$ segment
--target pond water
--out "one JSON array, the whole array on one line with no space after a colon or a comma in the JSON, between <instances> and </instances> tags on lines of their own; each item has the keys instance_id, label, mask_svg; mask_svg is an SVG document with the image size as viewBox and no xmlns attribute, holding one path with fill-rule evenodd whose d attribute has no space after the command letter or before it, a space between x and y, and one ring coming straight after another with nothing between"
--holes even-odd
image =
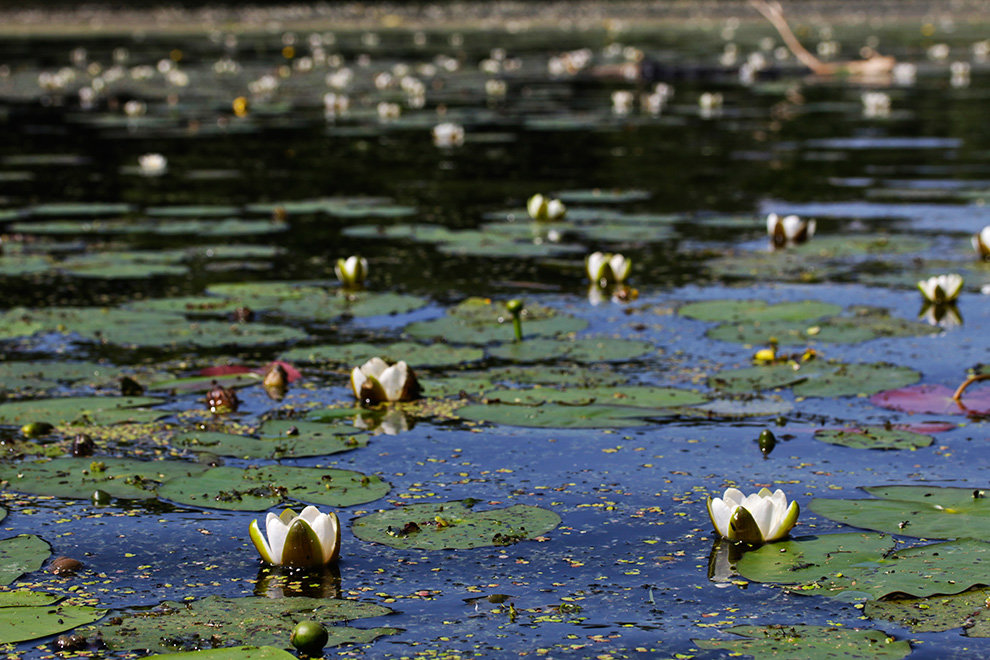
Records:
<instances>
[{"instance_id":1,"label":"pond water","mask_svg":"<svg viewBox=\"0 0 990 660\"><path fill-rule=\"evenodd\" d=\"M810 78L754 13L647 29L631 21L612 30L539 27L342 29L329 26L178 33L146 26L126 36L16 36L0 42L0 287L0 422L2 498L0 641L21 658L49 657L76 623L78 653L111 657L248 644L288 648L294 620L315 617L332 631L327 657L730 657L984 657L990 654L986 478L988 387L976 381L956 403L951 392L988 361L990 269L970 242L990 221L987 41L973 22L858 25L804 21L800 34L827 56L852 58L868 43L899 59L888 79ZM342 524L341 560L328 570L292 571L265 566L247 535L250 521L302 501L336 511ZM802 508L789 540L749 550L716 541L705 504L729 487L781 489ZM361 407L350 390L350 370L376 355L412 366L424 390L417 401ZM625 282L603 288L588 281L585 257L596 251L625 255L633 265ZM766 234L768 213L816 220L810 241L774 250ZM917 281L952 272L965 280L955 304L926 306ZM364 289L344 290L333 267L350 254L369 261ZM237 410L213 414L205 401L214 379L237 390ZM565 217L535 222L526 207L535 193L564 202ZM276 359L290 378L286 391L263 387L262 378ZM509 299L522 300L521 341L515 341ZM83 562L75 572L55 572L60 555ZM777 440L764 452L756 440L765 429ZM453 123L449 144L433 128Z\"/></svg>"}]
</instances>

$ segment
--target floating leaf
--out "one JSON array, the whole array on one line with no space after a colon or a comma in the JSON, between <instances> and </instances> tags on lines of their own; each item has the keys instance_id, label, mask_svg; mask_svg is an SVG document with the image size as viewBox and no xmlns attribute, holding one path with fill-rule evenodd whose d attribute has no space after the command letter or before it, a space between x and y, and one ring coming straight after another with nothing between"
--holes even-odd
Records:
<instances>
[{"instance_id":1,"label":"floating leaf","mask_svg":"<svg viewBox=\"0 0 990 660\"><path fill-rule=\"evenodd\" d=\"M640 410L609 405L594 404L581 406L548 403L536 406L522 405L470 404L456 409L456 415L463 419L515 426L551 428L617 428L643 426L651 423L642 418L644 412Z\"/></svg>"},{"instance_id":2,"label":"floating leaf","mask_svg":"<svg viewBox=\"0 0 990 660\"><path fill-rule=\"evenodd\" d=\"M295 660L296 656L284 650L270 646L235 646L233 647L151 655L146 658L157 658L161 660Z\"/></svg>"},{"instance_id":3,"label":"floating leaf","mask_svg":"<svg viewBox=\"0 0 990 660\"><path fill-rule=\"evenodd\" d=\"M770 658L782 660L857 659L869 660L878 659L894 660L908 656L911 652L911 644L905 640L895 641L881 631L796 624L798 625L743 626L729 627L725 631L748 639L693 639L692 642L702 649L724 650L733 655L752 656L757 659Z\"/></svg>"},{"instance_id":4,"label":"floating leaf","mask_svg":"<svg viewBox=\"0 0 990 660\"><path fill-rule=\"evenodd\" d=\"M724 323L708 330L707 336L712 339L758 345L766 345L775 339L779 345L804 345L810 342L833 343L856 343L882 337L895 337L918 336L940 332L938 328L925 324L892 317L882 310L863 310L855 316L836 316L826 317L813 322L783 321Z\"/></svg>"},{"instance_id":5,"label":"floating leaf","mask_svg":"<svg viewBox=\"0 0 990 660\"><path fill-rule=\"evenodd\" d=\"M22 534L11 538L0 540L0 585L9 585L23 575L39 569L52 553L47 542L35 535Z\"/></svg>"},{"instance_id":6,"label":"floating leaf","mask_svg":"<svg viewBox=\"0 0 990 660\"><path fill-rule=\"evenodd\" d=\"M57 604L61 597L46 593L25 591L0 592L0 643L9 644L51 636L98 620L106 614L106 610L85 606Z\"/></svg>"},{"instance_id":7,"label":"floating leaf","mask_svg":"<svg viewBox=\"0 0 990 660\"><path fill-rule=\"evenodd\" d=\"M195 431L178 435L174 441L175 445L195 451L203 451L218 455L245 459L258 458L274 459L328 455L367 446L368 440L365 435L355 435L359 430L352 425L344 423L328 424L298 421L267 421L259 430L260 437L229 433L204 431Z\"/></svg>"},{"instance_id":8,"label":"floating leaf","mask_svg":"<svg viewBox=\"0 0 990 660\"><path fill-rule=\"evenodd\" d=\"M705 321L759 322L776 321L803 321L838 314L843 309L835 304L809 300L771 304L761 300L713 300L690 303L683 305L678 309L678 313L689 318Z\"/></svg>"},{"instance_id":9,"label":"floating leaf","mask_svg":"<svg viewBox=\"0 0 990 660\"><path fill-rule=\"evenodd\" d=\"M990 415L990 388L975 386L967 389L961 401L953 400L954 390L939 384L921 384L882 392L871 397L869 402L884 408L912 413L960 415Z\"/></svg>"},{"instance_id":10,"label":"floating leaf","mask_svg":"<svg viewBox=\"0 0 990 660\"><path fill-rule=\"evenodd\" d=\"M538 507L520 504L505 508L474 512L475 500L465 500L437 503L411 504L398 508L365 515L355 520L351 528L356 536L365 541L376 542L398 548L412 548L425 550L460 549L507 545L545 534L558 526L562 520L555 512Z\"/></svg>"},{"instance_id":11,"label":"floating leaf","mask_svg":"<svg viewBox=\"0 0 990 660\"><path fill-rule=\"evenodd\" d=\"M480 360L485 354L480 348L462 347L455 347L440 343L429 345L424 345L411 342L398 342L382 346L360 343L303 347L290 350L282 355L283 359L296 362L329 363L351 367L359 365L376 356L392 363L403 360L415 368L437 366L460 365Z\"/></svg>"},{"instance_id":12,"label":"floating leaf","mask_svg":"<svg viewBox=\"0 0 990 660\"><path fill-rule=\"evenodd\" d=\"M513 341L514 333L511 314L506 310L504 303L495 303L487 299L469 298L448 311L447 315L437 319L412 323L404 329L411 337L442 339L451 343L484 344L499 342L504 343ZM560 313L548 307L529 305L524 310L523 331L526 338L552 336L579 331L587 327L587 321Z\"/></svg>"},{"instance_id":13,"label":"floating leaf","mask_svg":"<svg viewBox=\"0 0 990 660\"><path fill-rule=\"evenodd\" d=\"M520 342L511 342L490 348L489 352L493 357L520 362L536 362L554 359L568 359L580 362L593 363L612 361L625 361L643 357L656 351L655 346L650 342L608 337L595 338L565 339L531 339ZM524 324L524 334L529 326Z\"/></svg>"},{"instance_id":14,"label":"floating leaf","mask_svg":"<svg viewBox=\"0 0 990 660\"><path fill-rule=\"evenodd\" d=\"M200 473L207 469L204 465L178 461L145 461L108 457L96 459L88 458L60 457L52 460L21 463L17 465L0 465L0 479L6 480L8 489L29 493L79 499L89 499L97 489L105 491L112 497L127 499L150 499L156 496L154 489L160 483L169 478Z\"/></svg>"},{"instance_id":15,"label":"floating leaf","mask_svg":"<svg viewBox=\"0 0 990 660\"><path fill-rule=\"evenodd\" d=\"M151 421L165 416L165 412L145 409L141 407L163 403L161 399L150 397L127 397L92 396L86 397L53 398L18 401L10 401L0 404L0 423L9 424L23 424L35 421L43 421L56 425L68 423L120 423L126 421L142 422Z\"/></svg>"},{"instance_id":16,"label":"floating leaf","mask_svg":"<svg viewBox=\"0 0 990 660\"><path fill-rule=\"evenodd\" d=\"M125 614L119 623L110 622L97 627L109 649L116 651L131 650L166 653L198 649L210 642L213 631L220 631L217 636L225 646L264 645L285 646L294 625L302 620L315 620L328 623L382 616L392 613L389 609L379 605L351 600L299 597L273 599L261 597L229 598L212 596L191 602L165 602L153 609ZM327 627L330 637L327 646L349 643L367 643L379 637L396 633L394 628L357 629L352 627L332 625Z\"/></svg>"},{"instance_id":17,"label":"floating leaf","mask_svg":"<svg viewBox=\"0 0 990 660\"><path fill-rule=\"evenodd\" d=\"M935 596L924 598L900 598L880 601L876 600L866 601L863 612L868 618L891 621L914 632L940 632L952 629L965 627L967 637L981 638L990 637L990 610L987 606L987 602L990 597L990 589L980 588L949 596Z\"/></svg>"},{"instance_id":18,"label":"floating leaf","mask_svg":"<svg viewBox=\"0 0 990 660\"><path fill-rule=\"evenodd\" d=\"M158 490L159 496L176 502L200 507L249 511L261 511L292 500L335 507L343 507L370 502L382 497L389 491L390 485L376 476L348 470L273 465L262 467L215 467L200 473L168 480Z\"/></svg>"},{"instance_id":19,"label":"floating leaf","mask_svg":"<svg viewBox=\"0 0 990 660\"><path fill-rule=\"evenodd\" d=\"M6 254L0 260L0 276L15 277L29 275L46 272L52 269L53 262L49 257L42 255Z\"/></svg>"},{"instance_id":20,"label":"floating leaf","mask_svg":"<svg viewBox=\"0 0 990 660\"><path fill-rule=\"evenodd\" d=\"M93 387L110 384L124 373L122 369L106 364L91 362L43 362L37 361L23 362L9 361L0 363L0 389L13 393L40 392L51 389L63 383L82 384Z\"/></svg>"},{"instance_id":21,"label":"floating leaf","mask_svg":"<svg viewBox=\"0 0 990 660\"><path fill-rule=\"evenodd\" d=\"M861 428L839 429L821 429L815 432L815 439L831 444L863 449L916 449L930 446L935 439L931 436L902 429L871 426Z\"/></svg>"},{"instance_id":22,"label":"floating leaf","mask_svg":"<svg viewBox=\"0 0 990 660\"><path fill-rule=\"evenodd\" d=\"M790 387L796 396L809 397L832 397L869 395L882 390L915 382L921 377L919 373L906 367L880 363L845 363L834 361L814 360L809 362L793 362L758 366L717 373L709 378L709 384L712 388L729 393L743 394L762 390Z\"/></svg>"},{"instance_id":23,"label":"floating leaf","mask_svg":"<svg viewBox=\"0 0 990 660\"><path fill-rule=\"evenodd\" d=\"M625 203L648 200L651 196L650 192L644 190L626 189L595 189L566 190L557 192L553 196L565 202L578 204L595 203L608 203L612 204Z\"/></svg>"},{"instance_id":24,"label":"floating leaf","mask_svg":"<svg viewBox=\"0 0 990 660\"><path fill-rule=\"evenodd\" d=\"M973 586L985 584L990 557L990 544L969 539L902 549L893 552L894 542L889 536L870 534L842 533L768 544L744 554L736 565L738 572L748 579L759 582L772 582L796 586L798 591L818 593L845 600L870 598L877 599L897 593L919 596L960 593Z\"/></svg>"},{"instance_id":25,"label":"floating leaf","mask_svg":"<svg viewBox=\"0 0 990 660\"><path fill-rule=\"evenodd\" d=\"M860 499L854 500L818 498L811 501L811 509L816 513L836 521L868 529L924 538L969 538L984 539L990 537L990 500L985 492L978 489L916 486L879 486L863 489L868 493L881 499Z\"/></svg>"},{"instance_id":26,"label":"floating leaf","mask_svg":"<svg viewBox=\"0 0 990 660\"><path fill-rule=\"evenodd\" d=\"M741 399L718 399L698 406L689 410L718 417L745 417L781 415L791 411L794 407L790 402L775 398L743 398Z\"/></svg>"}]
</instances>

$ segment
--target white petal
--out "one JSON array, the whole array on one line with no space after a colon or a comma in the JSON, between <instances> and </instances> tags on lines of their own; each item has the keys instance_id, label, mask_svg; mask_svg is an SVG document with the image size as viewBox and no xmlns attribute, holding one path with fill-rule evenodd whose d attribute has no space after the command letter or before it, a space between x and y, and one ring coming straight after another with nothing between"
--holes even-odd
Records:
<instances>
[{"instance_id":1,"label":"white petal","mask_svg":"<svg viewBox=\"0 0 990 660\"><path fill-rule=\"evenodd\" d=\"M566 207L559 199L552 199L547 203L546 210L546 218L549 220L558 220L564 216L566 212Z\"/></svg>"},{"instance_id":2,"label":"white petal","mask_svg":"<svg viewBox=\"0 0 990 660\"><path fill-rule=\"evenodd\" d=\"M926 280L922 280L917 283L918 288L926 299L934 303L936 299L936 289L938 285L937 278L931 277Z\"/></svg>"},{"instance_id":3,"label":"white petal","mask_svg":"<svg viewBox=\"0 0 990 660\"><path fill-rule=\"evenodd\" d=\"M282 553L289 527L279 516L273 513L269 512L266 518L266 529L271 557L276 565L281 564L282 558Z\"/></svg>"},{"instance_id":4,"label":"white petal","mask_svg":"<svg viewBox=\"0 0 990 660\"><path fill-rule=\"evenodd\" d=\"M603 277L605 265L609 263L610 255L600 252L595 252L586 257L586 268L589 278L592 282L599 283Z\"/></svg>"},{"instance_id":5,"label":"white petal","mask_svg":"<svg viewBox=\"0 0 990 660\"><path fill-rule=\"evenodd\" d=\"M792 215L785 216L782 221L784 233L789 242L795 240L806 224L796 215Z\"/></svg>"},{"instance_id":6,"label":"white petal","mask_svg":"<svg viewBox=\"0 0 990 660\"><path fill-rule=\"evenodd\" d=\"M776 228L780 221L779 216L775 213L769 213L766 220L767 224L767 229L768 235L773 236L775 232Z\"/></svg>"},{"instance_id":7,"label":"white petal","mask_svg":"<svg viewBox=\"0 0 990 660\"><path fill-rule=\"evenodd\" d=\"M380 380L383 373L388 369L389 365L382 359L378 357L373 357L360 367L361 371L367 376L374 376L375 378Z\"/></svg>"},{"instance_id":8,"label":"white petal","mask_svg":"<svg viewBox=\"0 0 990 660\"><path fill-rule=\"evenodd\" d=\"M361 390L362 386L367 379L367 378L361 368L356 367L352 369L351 378L351 384L355 397L359 399L361 398Z\"/></svg>"},{"instance_id":9,"label":"white petal","mask_svg":"<svg viewBox=\"0 0 990 660\"><path fill-rule=\"evenodd\" d=\"M621 282L626 279L631 269L631 260L626 259L622 254L614 254L609 260L609 265L615 278L616 283Z\"/></svg>"},{"instance_id":10,"label":"white petal","mask_svg":"<svg viewBox=\"0 0 990 660\"><path fill-rule=\"evenodd\" d=\"M761 498L754 504L746 507L749 511L757 524L764 539L768 537L771 529L774 516L774 508L773 501L769 498Z\"/></svg>"},{"instance_id":11,"label":"white petal","mask_svg":"<svg viewBox=\"0 0 990 660\"><path fill-rule=\"evenodd\" d=\"M408 366L403 360L386 369L378 379L384 390L388 401L399 401L408 376Z\"/></svg>"},{"instance_id":12,"label":"white petal","mask_svg":"<svg viewBox=\"0 0 990 660\"><path fill-rule=\"evenodd\" d=\"M724 493L722 499L731 506L741 505L745 497L739 489L733 488L728 488Z\"/></svg>"},{"instance_id":13,"label":"white petal","mask_svg":"<svg viewBox=\"0 0 990 660\"><path fill-rule=\"evenodd\" d=\"M711 502L711 515L713 525L721 536L728 537L728 522L735 507L728 505L722 500L714 497Z\"/></svg>"},{"instance_id":14,"label":"white petal","mask_svg":"<svg viewBox=\"0 0 990 660\"><path fill-rule=\"evenodd\" d=\"M532 219L541 219L546 216L547 208L547 202L543 195L539 194L535 194L527 201L527 211Z\"/></svg>"}]
</instances>

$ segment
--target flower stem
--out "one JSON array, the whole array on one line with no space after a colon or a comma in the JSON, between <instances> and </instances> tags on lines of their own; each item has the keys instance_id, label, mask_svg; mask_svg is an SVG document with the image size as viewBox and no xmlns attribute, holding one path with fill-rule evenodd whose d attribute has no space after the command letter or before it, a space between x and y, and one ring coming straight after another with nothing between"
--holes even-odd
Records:
<instances>
[{"instance_id":1,"label":"flower stem","mask_svg":"<svg viewBox=\"0 0 990 660\"><path fill-rule=\"evenodd\" d=\"M958 387L952 396L952 399L958 403L961 403L961 398L965 389L975 382L990 379L990 374L985 373L981 374L976 374L968 376L966 380Z\"/></svg>"}]
</instances>

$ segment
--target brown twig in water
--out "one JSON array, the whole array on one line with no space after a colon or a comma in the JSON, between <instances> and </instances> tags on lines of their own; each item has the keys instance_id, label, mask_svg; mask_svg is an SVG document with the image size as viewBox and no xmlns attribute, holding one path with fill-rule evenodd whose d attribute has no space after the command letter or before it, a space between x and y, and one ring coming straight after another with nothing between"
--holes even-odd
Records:
<instances>
[{"instance_id":1,"label":"brown twig in water","mask_svg":"<svg viewBox=\"0 0 990 660\"><path fill-rule=\"evenodd\" d=\"M894 57L875 54L867 59L838 62L823 62L803 46L794 34L784 17L782 8L779 2L769 2L765 0L749 0L750 4L772 24L795 57L817 75L828 76L843 74L868 77L882 75L888 73L893 69L895 62Z\"/></svg>"},{"instance_id":2,"label":"brown twig in water","mask_svg":"<svg viewBox=\"0 0 990 660\"><path fill-rule=\"evenodd\" d=\"M990 374L976 374L968 376L966 380L958 387L952 396L953 400L961 404L961 398L963 393L972 383L984 380L990 379Z\"/></svg>"}]
</instances>

